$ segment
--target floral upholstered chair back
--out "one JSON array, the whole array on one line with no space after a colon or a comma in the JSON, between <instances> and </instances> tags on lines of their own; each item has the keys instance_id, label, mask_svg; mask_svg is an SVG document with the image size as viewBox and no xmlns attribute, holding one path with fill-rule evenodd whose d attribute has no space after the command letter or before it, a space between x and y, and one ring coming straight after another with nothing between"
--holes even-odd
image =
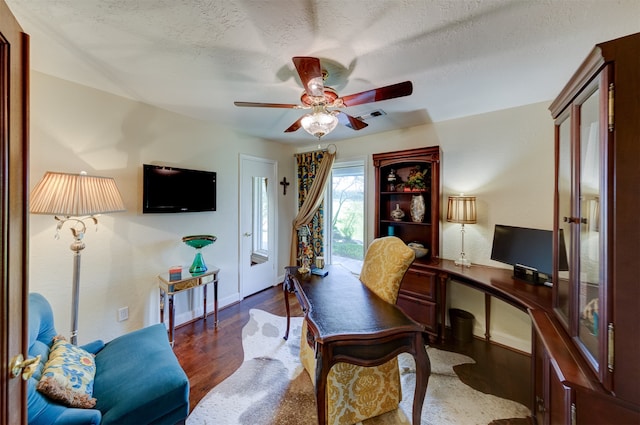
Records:
<instances>
[{"instance_id":1,"label":"floral upholstered chair back","mask_svg":"<svg viewBox=\"0 0 640 425\"><path fill-rule=\"evenodd\" d=\"M366 254L360 276L360 280L372 291L388 303L395 304L403 276L415 257L414 251L410 248L400 239L394 236L389 236L376 239L370 244Z\"/></svg>"}]
</instances>

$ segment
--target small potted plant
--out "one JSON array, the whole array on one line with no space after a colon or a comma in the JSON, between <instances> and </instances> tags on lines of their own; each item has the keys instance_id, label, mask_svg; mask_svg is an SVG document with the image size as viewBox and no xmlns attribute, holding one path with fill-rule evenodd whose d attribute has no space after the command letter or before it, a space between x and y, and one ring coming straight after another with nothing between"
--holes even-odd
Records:
<instances>
[{"instance_id":1,"label":"small potted plant","mask_svg":"<svg viewBox=\"0 0 640 425\"><path fill-rule=\"evenodd\" d=\"M417 166L409 171L410 173L406 182L404 185L405 191L422 191L426 189L425 174L420 168L421 167Z\"/></svg>"}]
</instances>

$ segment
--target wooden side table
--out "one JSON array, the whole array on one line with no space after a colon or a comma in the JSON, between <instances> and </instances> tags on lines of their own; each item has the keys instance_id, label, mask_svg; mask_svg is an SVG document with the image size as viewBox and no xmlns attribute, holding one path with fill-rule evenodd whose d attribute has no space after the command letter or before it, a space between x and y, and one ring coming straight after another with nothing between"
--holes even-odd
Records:
<instances>
[{"instance_id":1,"label":"wooden side table","mask_svg":"<svg viewBox=\"0 0 640 425\"><path fill-rule=\"evenodd\" d=\"M181 278L177 279L171 280L168 272L159 275L160 303L160 321L164 324L165 299L168 298L169 306L169 340L172 347L174 344L175 309L174 304L174 295L182 291L189 290L199 287L203 287L203 313L202 317L206 322L207 316L207 286L212 283L214 287L214 325L217 329L218 323L218 277L219 269L214 267L199 275L192 275L189 271L189 267L184 267L181 272Z\"/></svg>"}]
</instances>

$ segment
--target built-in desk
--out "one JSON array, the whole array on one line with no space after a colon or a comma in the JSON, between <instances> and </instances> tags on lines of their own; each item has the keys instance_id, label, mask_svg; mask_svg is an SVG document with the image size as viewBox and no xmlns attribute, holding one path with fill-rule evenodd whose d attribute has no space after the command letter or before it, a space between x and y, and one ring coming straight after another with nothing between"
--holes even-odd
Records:
<instances>
[{"instance_id":1,"label":"built-in desk","mask_svg":"<svg viewBox=\"0 0 640 425\"><path fill-rule=\"evenodd\" d=\"M485 338L490 341L489 331L490 327L491 297L495 297L527 313L531 310L536 309L551 310L552 302L552 288L542 285L534 285L514 278L512 270L480 265L473 265L469 267L456 266L452 260L439 259L423 266L432 272L437 274L439 281L440 307L439 312L439 333L440 339L444 339L446 318L447 283L449 279L481 291L485 294L485 326L486 331Z\"/></svg>"},{"instance_id":2,"label":"built-in desk","mask_svg":"<svg viewBox=\"0 0 640 425\"><path fill-rule=\"evenodd\" d=\"M553 288L542 285L535 285L513 278L513 270L477 265L466 268L456 266L452 260L437 260L420 266L437 275L440 304L438 330L439 337L444 339L447 282L454 281L484 292L485 298L487 341L489 340L491 297L495 297L527 313L532 321L532 345L531 362L533 382L531 406L533 406L532 414L539 424L562 423L587 424L640 423L640 410L637 406L617 398L602 387L590 366L584 359L570 336L555 316L553 309L552 296Z\"/></svg>"}]
</instances>

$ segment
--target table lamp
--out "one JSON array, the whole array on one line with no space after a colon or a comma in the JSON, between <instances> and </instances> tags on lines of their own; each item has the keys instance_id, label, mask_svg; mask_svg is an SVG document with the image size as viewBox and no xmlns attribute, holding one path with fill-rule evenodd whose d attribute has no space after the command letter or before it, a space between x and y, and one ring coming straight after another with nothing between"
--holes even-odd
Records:
<instances>
[{"instance_id":1,"label":"table lamp","mask_svg":"<svg viewBox=\"0 0 640 425\"><path fill-rule=\"evenodd\" d=\"M464 246L464 224L473 224L477 222L476 205L476 197L472 196L465 196L462 194L458 196L449 196L448 200L447 219L448 222L457 223L461 223L461 249L460 258L454 261L455 265L465 267L471 267L471 262L465 257Z\"/></svg>"},{"instance_id":2,"label":"table lamp","mask_svg":"<svg viewBox=\"0 0 640 425\"><path fill-rule=\"evenodd\" d=\"M71 222L70 229L75 239L69 247L74 253L72 304L72 316L71 343L77 346L79 289L80 253L85 247L83 240L86 229L85 220L91 219L96 227L98 223L97 215L107 213L125 211L124 203L113 178L90 176L85 172L78 174L73 174L53 172L46 172L42 180L36 185L31 193L30 202L30 212L34 214L42 214L53 215L58 222L56 229L56 239L60 238L58 232L66 222Z\"/></svg>"}]
</instances>

